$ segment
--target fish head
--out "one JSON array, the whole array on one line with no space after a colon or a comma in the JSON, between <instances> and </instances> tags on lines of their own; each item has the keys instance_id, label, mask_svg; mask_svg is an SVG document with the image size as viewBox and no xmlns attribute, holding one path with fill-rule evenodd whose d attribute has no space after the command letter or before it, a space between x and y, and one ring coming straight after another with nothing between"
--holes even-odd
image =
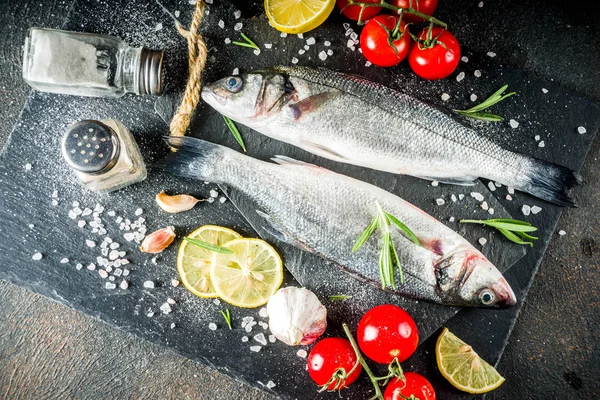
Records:
<instances>
[{"instance_id":1,"label":"fish head","mask_svg":"<svg viewBox=\"0 0 600 400\"><path fill-rule=\"evenodd\" d=\"M515 305L517 301L516 297L512 289L500 271L481 253L472 249L466 249L452 254L436 264L435 269L438 290L442 298L455 305L483 307L490 308L505 308Z\"/></svg>"},{"instance_id":2,"label":"fish head","mask_svg":"<svg viewBox=\"0 0 600 400\"><path fill-rule=\"evenodd\" d=\"M204 86L201 92L202 99L220 113L235 121L251 127L258 126L280 111L282 107L294 97L295 93L293 86L284 74L266 71L260 71L239 75L229 76Z\"/></svg>"}]
</instances>

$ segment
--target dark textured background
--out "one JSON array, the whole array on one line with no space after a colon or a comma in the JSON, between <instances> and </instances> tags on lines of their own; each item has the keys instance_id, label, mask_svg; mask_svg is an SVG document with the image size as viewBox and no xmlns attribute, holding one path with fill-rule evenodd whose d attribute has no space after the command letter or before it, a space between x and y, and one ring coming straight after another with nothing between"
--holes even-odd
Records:
<instances>
[{"instance_id":1,"label":"dark textured background","mask_svg":"<svg viewBox=\"0 0 600 400\"><path fill-rule=\"evenodd\" d=\"M175 398L232 399L242 397L267 398L271 397L160 348L113 329L92 318L27 291L5 283L0 283L0 395L9 398ZM600 361L598 331L600 318L598 285L600 253L598 233L600 224L597 214L600 196L599 145L598 137L587 158L583 173L586 185L573 192L580 208L565 211L556 229L568 231L566 236L553 238L499 366L508 382L488 398L597 398L600 388L597 378ZM576 8L565 1L502 1L483 5L491 11L487 17L474 21L468 11L463 14L464 20L451 22L465 46L484 53L493 48L502 63L522 69L600 101L600 51L598 47L600 7ZM0 83L2 101L0 105L0 137L3 144L17 119L29 89L20 78L21 45L27 28L34 25L59 28L70 6L70 2L22 2L3 5L0 28L2 47ZM474 1L442 1L438 10L465 5L465 10L473 10Z\"/></svg>"}]
</instances>

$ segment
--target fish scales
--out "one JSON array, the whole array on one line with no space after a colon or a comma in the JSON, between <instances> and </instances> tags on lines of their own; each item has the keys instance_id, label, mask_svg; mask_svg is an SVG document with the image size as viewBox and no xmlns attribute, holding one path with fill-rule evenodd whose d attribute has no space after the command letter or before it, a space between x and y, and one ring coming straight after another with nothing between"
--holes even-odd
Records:
<instances>
[{"instance_id":1,"label":"fish scales","mask_svg":"<svg viewBox=\"0 0 600 400\"><path fill-rule=\"evenodd\" d=\"M275 164L254 159L222 146L191 138L168 138L168 144L178 149L166 162L166 168L175 174L227 185L253 200L258 208L257 213L264 218L265 231L281 240L318 255L334 263L353 276L381 288L379 269L379 260L382 244L378 231L356 252L351 251L357 239L378 213L378 205L408 226L420 240L418 246L398 231L392 227L391 232L405 276L405 284L401 283L399 272L395 271L396 288L385 288L400 295L451 305L488 306L510 306L516 301L510 287L501 274L479 251L460 235L422 210L391 193L368 183L312 165L280 156L274 157ZM496 301L482 304L482 296L492 293Z\"/></svg>"},{"instance_id":2,"label":"fish scales","mask_svg":"<svg viewBox=\"0 0 600 400\"><path fill-rule=\"evenodd\" d=\"M421 178L455 184L470 185L479 177L490 179L560 205L575 206L567 190L581 183L580 175L565 167L505 149L463 123L455 113L367 79L322 68L296 67L274 67L220 80L204 86L201 97L219 112L269 137L289 143L320 156L341 162L393 173L411 175Z\"/></svg>"}]
</instances>

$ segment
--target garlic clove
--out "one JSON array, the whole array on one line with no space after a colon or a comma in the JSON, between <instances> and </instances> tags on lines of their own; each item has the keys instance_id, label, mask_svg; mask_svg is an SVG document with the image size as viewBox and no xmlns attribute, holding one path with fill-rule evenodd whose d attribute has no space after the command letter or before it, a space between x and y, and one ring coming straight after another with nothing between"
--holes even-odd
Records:
<instances>
[{"instance_id":1,"label":"garlic clove","mask_svg":"<svg viewBox=\"0 0 600 400\"><path fill-rule=\"evenodd\" d=\"M157 194L155 199L157 204L165 211L169 213L177 213L189 210L193 208L198 202L203 201L192 196L187 194L171 195L166 194L163 190L158 194Z\"/></svg>"},{"instance_id":2,"label":"garlic clove","mask_svg":"<svg viewBox=\"0 0 600 400\"><path fill-rule=\"evenodd\" d=\"M141 252L152 253L160 253L170 245L173 241L176 235L173 226L168 226L168 227L160 229L146 236L142 242L140 248Z\"/></svg>"},{"instance_id":3,"label":"garlic clove","mask_svg":"<svg viewBox=\"0 0 600 400\"><path fill-rule=\"evenodd\" d=\"M291 346L300 345L307 345L312 343L318 339L325 331L327 326L327 310L320 302L315 294L311 291L305 288L291 287L286 287L278 290L274 295L270 297L267 306L267 310L269 317L269 327L273 335L278 339Z\"/></svg>"}]
</instances>

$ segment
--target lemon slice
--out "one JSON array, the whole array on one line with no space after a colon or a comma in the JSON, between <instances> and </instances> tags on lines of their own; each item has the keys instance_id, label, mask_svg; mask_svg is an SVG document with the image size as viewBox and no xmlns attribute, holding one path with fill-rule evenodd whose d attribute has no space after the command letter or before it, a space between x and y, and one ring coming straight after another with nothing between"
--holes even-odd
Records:
<instances>
[{"instance_id":1,"label":"lemon slice","mask_svg":"<svg viewBox=\"0 0 600 400\"><path fill-rule=\"evenodd\" d=\"M324 22L334 9L336 0L265 0L264 5L266 14L272 26L279 31L292 34L297 34L306 32L316 28Z\"/></svg>"},{"instance_id":2,"label":"lemon slice","mask_svg":"<svg viewBox=\"0 0 600 400\"><path fill-rule=\"evenodd\" d=\"M271 245L261 239L243 238L230 241L221 246L232 250L233 254L215 253L213 259L210 270L210 275L215 291L222 300L239 307L252 308L266 304L270 296L276 292L283 280L283 266L280 256Z\"/></svg>"},{"instance_id":3,"label":"lemon slice","mask_svg":"<svg viewBox=\"0 0 600 400\"><path fill-rule=\"evenodd\" d=\"M181 280L187 289L197 296L205 298L216 297L218 296L213 287L210 277L210 265L212 261L214 252L203 248L183 240L179 248L177 262L177 269ZM205 242L212 245L221 246L225 243L243 236L232 230L224 227L212 225L206 225L197 229L187 237Z\"/></svg>"},{"instance_id":4,"label":"lemon slice","mask_svg":"<svg viewBox=\"0 0 600 400\"><path fill-rule=\"evenodd\" d=\"M479 357L471 347L452 333L445 327L436 342L436 356L438 367L443 376L455 387L463 391L474 394L482 394L498 388L505 380L496 370L495 368Z\"/></svg>"}]
</instances>

